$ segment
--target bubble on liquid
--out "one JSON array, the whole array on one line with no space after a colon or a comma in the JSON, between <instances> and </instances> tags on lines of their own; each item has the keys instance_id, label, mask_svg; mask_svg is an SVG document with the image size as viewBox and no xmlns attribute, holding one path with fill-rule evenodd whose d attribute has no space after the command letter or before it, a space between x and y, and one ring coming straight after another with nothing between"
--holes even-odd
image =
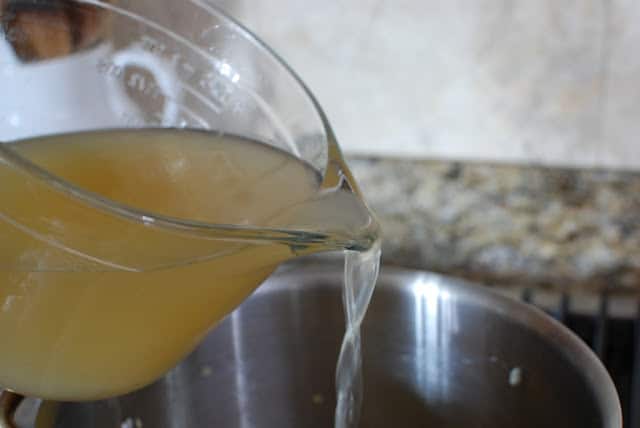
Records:
<instances>
[{"instance_id":1,"label":"bubble on liquid","mask_svg":"<svg viewBox=\"0 0 640 428\"><path fill-rule=\"evenodd\" d=\"M155 219L151 217L144 215L143 214L142 219L143 224L147 225L151 225L155 223Z\"/></svg>"},{"instance_id":2,"label":"bubble on liquid","mask_svg":"<svg viewBox=\"0 0 640 428\"><path fill-rule=\"evenodd\" d=\"M143 428L143 424L142 420L138 417L127 417L121 424L121 428Z\"/></svg>"},{"instance_id":3,"label":"bubble on liquid","mask_svg":"<svg viewBox=\"0 0 640 428\"><path fill-rule=\"evenodd\" d=\"M213 371L211 367L207 365L205 365L201 367L200 371L200 375L202 378L206 378L212 375Z\"/></svg>"},{"instance_id":4,"label":"bubble on liquid","mask_svg":"<svg viewBox=\"0 0 640 428\"><path fill-rule=\"evenodd\" d=\"M509 385L513 387L520 385L520 384L522 380L522 369L519 367L515 367L510 370L509 375Z\"/></svg>"}]
</instances>

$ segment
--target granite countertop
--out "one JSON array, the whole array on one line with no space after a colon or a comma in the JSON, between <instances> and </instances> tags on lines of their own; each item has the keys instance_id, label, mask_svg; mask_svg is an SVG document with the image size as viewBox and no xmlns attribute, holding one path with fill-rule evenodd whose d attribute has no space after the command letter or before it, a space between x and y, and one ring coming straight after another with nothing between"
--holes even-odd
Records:
<instances>
[{"instance_id":1,"label":"granite countertop","mask_svg":"<svg viewBox=\"0 0 640 428\"><path fill-rule=\"evenodd\" d=\"M437 161L423 161L362 158L347 159L370 205L381 221L384 236L383 253L384 263L429 270L463 277L492 285L541 287L547 289L613 290L625 293L640 290L640 173Z\"/></svg>"}]
</instances>

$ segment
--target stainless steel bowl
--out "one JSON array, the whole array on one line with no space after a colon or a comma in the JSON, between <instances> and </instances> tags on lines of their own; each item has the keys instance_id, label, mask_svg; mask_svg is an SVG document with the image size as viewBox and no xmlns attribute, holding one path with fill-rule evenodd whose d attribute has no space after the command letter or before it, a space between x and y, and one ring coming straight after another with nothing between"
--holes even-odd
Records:
<instances>
[{"instance_id":1,"label":"stainless steel bowl","mask_svg":"<svg viewBox=\"0 0 640 428\"><path fill-rule=\"evenodd\" d=\"M608 374L588 348L569 331L539 311L461 281L428 273L384 268L363 331L365 395L361 427L481 427L538 428L543 427L618 428L622 426L618 397ZM344 324L341 303L341 267L320 265L278 272L212 333L201 347L161 381L141 391L116 400L61 406L56 427L167 427L267 427L331 427L335 402L334 369Z\"/></svg>"}]
</instances>

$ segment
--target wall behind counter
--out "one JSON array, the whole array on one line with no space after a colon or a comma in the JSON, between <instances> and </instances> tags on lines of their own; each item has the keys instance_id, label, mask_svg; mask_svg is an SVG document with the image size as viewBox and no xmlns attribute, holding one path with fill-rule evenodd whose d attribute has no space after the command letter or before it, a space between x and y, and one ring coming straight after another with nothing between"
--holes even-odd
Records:
<instances>
[{"instance_id":1,"label":"wall behind counter","mask_svg":"<svg viewBox=\"0 0 640 428\"><path fill-rule=\"evenodd\" d=\"M348 154L537 163L555 165L612 167L638 170L640 166L636 136L640 134L640 55L636 55L640 39L640 3L627 0L492 0L472 1L426 0L364 0L311 2L304 0L217 0L229 11L275 48L309 84L326 109L344 149Z\"/></svg>"}]
</instances>

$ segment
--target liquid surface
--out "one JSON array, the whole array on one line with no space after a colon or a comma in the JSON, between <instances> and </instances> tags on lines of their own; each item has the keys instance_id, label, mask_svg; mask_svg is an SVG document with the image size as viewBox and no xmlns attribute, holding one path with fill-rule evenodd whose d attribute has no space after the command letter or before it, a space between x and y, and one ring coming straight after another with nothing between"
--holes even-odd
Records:
<instances>
[{"instance_id":1,"label":"liquid surface","mask_svg":"<svg viewBox=\"0 0 640 428\"><path fill-rule=\"evenodd\" d=\"M128 392L155 380L185 356L217 321L229 313L268 276L280 262L300 254L341 247L368 228L372 220L358 198L343 190L322 189L318 173L292 156L256 142L199 132L197 131L108 131L41 138L12 144L11 148L28 160L77 187L127 208L139 210L137 219L102 211L0 160L0 242L0 335L3 339L3 351L0 355L0 384L24 394L58 400L82 400L102 398ZM338 400L337 427L356 426L359 403L360 362L359 327L375 282L379 252L375 247L368 253L347 255L345 301L348 326L337 371ZM218 229L181 230L158 226L165 218L178 224L199 222L264 228L265 234L279 239L265 239L252 228L250 241L245 230L228 229L222 240ZM275 236L273 228L305 232L294 236Z\"/></svg>"}]
</instances>

